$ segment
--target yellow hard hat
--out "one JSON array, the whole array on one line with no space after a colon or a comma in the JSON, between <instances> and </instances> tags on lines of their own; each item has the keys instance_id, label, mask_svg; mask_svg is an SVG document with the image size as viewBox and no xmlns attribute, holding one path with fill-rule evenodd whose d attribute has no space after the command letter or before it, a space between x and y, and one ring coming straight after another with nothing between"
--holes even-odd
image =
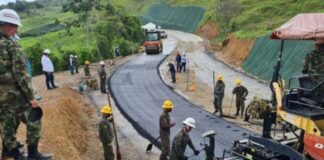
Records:
<instances>
[{"instance_id":1,"label":"yellow hard hat","mask_svg":"<svg viewBox=\"0 0 324 160\"><path fill-rule=\"evenodd\" d=\"M223 80L223 78L222 74L218 74L217 76L217 80Z\"/></svg>"},{"instance_id":2,"label":"yellow hard hat","mask_svg":"<svg viewBox=\"0 0 324 160\"><path fill-rule=\"evenodd\" d=\"M236 85L241 85L241 80L239 79L238 78L235 82Z\"/></svg>"},{"instance_id":3,"label":"yellow hard hat","mask_svg":"<svg viewBox=\"0 0 324 160\"><path fill-rule=\"evenodd\" d=\"M85 64L90 64L90 62L89 61L85 61Z\"/></svg>"},{"instance_id":4,"label":"yellow hard hat","mask_svg":"<svg viewBox=\"0 0 324 160\"><path fill-rule=\"evenodd\" d=\"M162 106L162 108L167 109L172 109L174 107L172 102L169 100L165 100Z\"/></svg>"},{"instance_id":5,"label":"yellow hard hat","mask_svg":"<svg viewBox=\"0 0 324 160\"><path fill-rule=\"evenodd\" d=\"M108 105L106 105L102 107L101 112L101 113L112 114L112 110L110 106Z\"/></svg>"}]
</instances>

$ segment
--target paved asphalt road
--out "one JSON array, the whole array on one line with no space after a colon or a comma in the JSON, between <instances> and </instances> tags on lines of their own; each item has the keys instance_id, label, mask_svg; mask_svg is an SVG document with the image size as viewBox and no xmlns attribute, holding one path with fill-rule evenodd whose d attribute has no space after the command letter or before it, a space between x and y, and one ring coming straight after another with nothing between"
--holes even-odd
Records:
<instances>
[{"instance_id":1,"label":"paved asphalt road","mask_svg":"<svg viewBox=\"0 0 324 160\"><path fill-rule=\"evenodd\" d=\"M215 136L216 142L215 152L216 156L222 156L223 149L231 147L233 141L239 139L245 138L250 134L254 134L244 129L239 127L213 115L197 106L193 105L164 84L159 75L158 70L159 63L167 56L165 54L153 55L148 55L144 54L131 60L118 68L112 76L109 82L111 91L119 109L122 113L133 125L140 134L152 141L155 137L159 136L159 116L162 110L161 106L165 99L170 99L174 104L174 110L170 113L171 121L178 123L175 127L171 129L171 142L176 133L179 131L182 125L182 121L188 117L193 117L196 121L196 128L190 132L190 136L196 148L201 149L200 143L204 142L201 135L204 132L212 129L216 131L217 135ZM194 157L190 159L202 159L205 155L201 153L199 157ZM187 148L186 155L190 155L194 152Z\"/></svg>"}]
</instances>

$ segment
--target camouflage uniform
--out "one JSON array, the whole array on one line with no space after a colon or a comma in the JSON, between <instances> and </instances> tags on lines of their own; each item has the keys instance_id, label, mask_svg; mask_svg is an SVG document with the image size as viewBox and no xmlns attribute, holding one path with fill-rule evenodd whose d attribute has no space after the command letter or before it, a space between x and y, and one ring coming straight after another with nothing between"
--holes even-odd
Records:
<instances>
[{"instance_id":1,"label":"camouflage uniform","mask_svg":"<svg viewBox=\"0 0 324 160\"><path fill-rule=\"evenodd\" d=\"M19 45L0 33L0 126L1 136L5 146L9 149L17 148L16 131L21 120L27 124L27 143L37 143L40 137L39 133L40 129L40 122L31 123L27 121L26 116L28 116L31 109L30 101L34 99L34 94L31 86L31 80L29 75L26 69L26 58L21 47Z\"/></svg>"},{"instance_id":2,"label":"camouflage uniform","mask_svg":"<svg viewBox=\"0 0 324 160\"><path fill-rule=\"evenodd\" d=\"M223 81L219 80L218 79L216 86L214 88L214 103L215 111L214 113L218 112L219 109L220 112L221 117L223 115L222 108L222 103L224 96L225 85Z\"/></svg>"},{"instance_id":3,"label":"camouflage uniform","mask_svg":"<svg viewBox=\"0 0 324 160\"><path fill-rule=\"evenodd\" d=\"M100 80L100 85L101 93L106 93L106 72L104 66L100 66L99 70L98 68L98 73Z\"/></svg>"},{"instance_id":4,"label":"camouflage uniform","mask_svg":"<svg viewBox=\"0 0 324 160\"><path fill-rule=\"evenodd\" d=\"M85 77L86 76L91 76L90 71L89 65L86 64L84 68Z\"/></svg>"},{"instance_id":5,"label":"camouflage uniform","mask_svg":"<svg viewBox=\"0 0 324 160\"><path fill-rule=\"evenodd\" d=\"M181 130L175 137L172 143L171 151L170 155L170 159L168 160L182 160L188 158L184 155L185 149L186 151L186 147L188 144L190 148L195 151L195 148L188 134L183 132L183 130Z\"/></svg>"},{"instance_id":6,"label":"camouflage uniform","mask_svg":"<svg viewBox=\"0 0 324 160\"><path fill-rule=\"evenodd\" d=\"M244 102L246 99L247 94L248 96L248 90L246 89L247 88L241 85L239 85L237 86L233 89L232 94L236 94L236 106L237 110L235 115L238 116L239 114L240 109L241 111L241 117L243 117L244 110L245 106Z\"/></svg>"},{"instance_id":7,"label":"camouflage uniform","mask_svg":"<svg viewBox=\"0 0 324 160\"><path fill-rule=\"evenodd\" d=\"M72 60L73 68L75 69L75 73L79 73L78 70L78 65L77 58L73 58Z\"/></svg>"},{"instance_id":8,"label":"camouflage uniform","mask_svg":"<svg viewBox=\"0 0 324 160\"><path fill-rule=\"evenodd\" d=\"M323 47L317 50L314 50L305 57L302 73L307 74L324 74L324 49Z\"/></svg>"},{"instance_id":9,"label":"camouflage uniform","mask_svg":"<svg viewBox=\"0 0 324 160\"><path fill-rule=\"evenodd\" d=\"M170 148L170 127L171 129L170 118L168 112L164 110L161 114L159 122L160 122L160 130L161 146L161 151L160 160L167 160L168 154L169 156Z\"/></svg>"},{"instance_id":10,"label":"camouflage uniform","mask_svg":"<svg viewBox=\"0 0 324 160\"><path fill-rule=\"evenodd\" d=\"M270 107L269 104L269 100L265 99L262 99L255 97L254 98L250 103L248 106L247 111L248 114L252 116L252 118L259 119L263 119L265 111Z\"/></svg>"},{"instance_id":11,"label":"camouflage uniform","mask_svg":"<svg viewBox=\"0 0 324 160\"><path fill-rule=\"evenodd\" d=\"M107 118L102 117L99 123L99 127L98 128L100 140L102 143L104 150L104 156L105 160L114 160L113 146L112 145L114 136L113 131L111 127L111 124Z\"/></svg>"}]
</instances>

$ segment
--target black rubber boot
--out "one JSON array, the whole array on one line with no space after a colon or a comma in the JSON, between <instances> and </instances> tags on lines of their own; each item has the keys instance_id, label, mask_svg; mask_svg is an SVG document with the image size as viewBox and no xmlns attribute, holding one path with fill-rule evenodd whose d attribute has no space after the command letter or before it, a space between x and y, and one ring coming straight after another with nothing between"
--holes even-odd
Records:
<instances>
[{"instance_id":1,"label":"black rubber boot","mask_svg":"<svg viewBox=\"0 0 324 160\"><path fill-rule=\"evenodd\" d=\"M27 160L47 160L51 159L51 156L47 155L44 155L38 152L38 148L37 145L28 145L28 155Z\"/></svg>"},{"instance_id":2,"label":"black rubber boot","mask_svg":"<svg viewBox=\"0 0 324 160\"><path fill-rule=\"evenodd\" d=\"M2 151L1 156L2 158L6 158L11 156L9 149L6 147L4 143L2 143Z\"/></svg>"},{"instance_id":3,"label":"black rubber boot","mask_svg":"<svg viewBox=\"0 0 324 160\"><path fill-rule=\"evenodd\" d=\"M17 148L13 148L10 152L10 156L8 157L13 157L14 160L26 160L26 157L22 154L24 153L20 152L21 151Z\"/></svg>"}]
</instances>

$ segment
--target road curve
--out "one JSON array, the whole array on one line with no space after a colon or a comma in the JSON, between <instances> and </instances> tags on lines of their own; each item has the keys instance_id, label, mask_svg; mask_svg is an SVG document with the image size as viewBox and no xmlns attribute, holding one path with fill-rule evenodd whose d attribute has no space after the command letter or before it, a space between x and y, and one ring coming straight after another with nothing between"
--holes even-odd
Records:
<instances>
[{"instance_id":1,"label":"road curve","mask_svg":"<svg viewBox=\"0 0 324 160\"><path fill-rule=\"evenodd\" d=\"M111 76L109 81L110 91L118 107L122 113L132 124L140 134L151 141L159 135L159 116L162 110L161 106L165 99L170 99L174 104L174 110L170 113L171 121L178 123L175 127L171 129L171 141L182 125L183 120L188 117L193 117L196 121L196 128L190 132L190 136L197 149L202 149L200 145L203 141L201 134L206 131L213 129L217 132L215 145L215 152L216 156L221 156L224 149L230 147L234 140L245 138L250 134L254 134L249 131L219 118L195 105L192 104L176 93L170 88L164 84L159 75L158 70L159 65L164 58L170 53L175 46L174 39L170 38L164 44L165 51L163 54L155 55L149 55L143 54L129 61L117 69L113 75ZM192 151L187 148L186 155L191 155ZM203 158L204 154L200 154L198 158ZM194 157L190 159L195 159L198 157ZM146 151L144 147L142 151Z\"/></svg>"}]
</instances>

